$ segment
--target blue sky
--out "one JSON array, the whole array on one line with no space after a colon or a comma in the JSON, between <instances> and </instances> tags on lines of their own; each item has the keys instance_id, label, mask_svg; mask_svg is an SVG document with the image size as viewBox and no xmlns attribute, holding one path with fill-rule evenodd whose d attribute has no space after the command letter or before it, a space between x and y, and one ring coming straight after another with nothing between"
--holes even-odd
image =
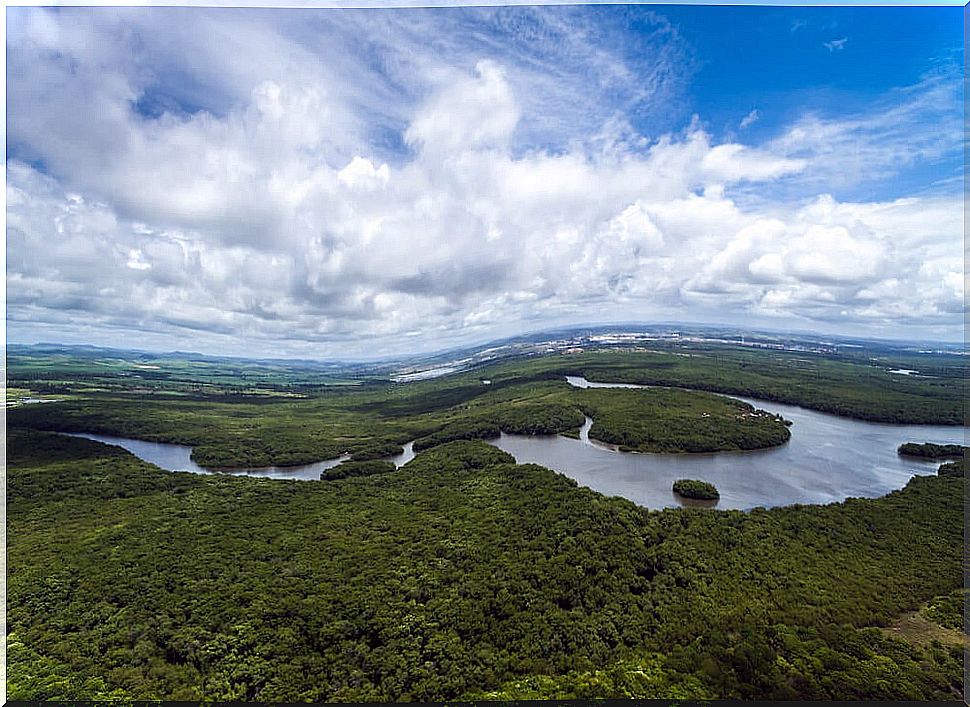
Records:
<instances>
[{"instance_id":1,"label":"blue sky","mask_svg":"<svg viewBox=\"0 0 970 707\"><path fill-rule=\"evenodd\" d=\"M52 341L103 344L132 338L149 348L347 358L442 348L557 325L631 320L729 323L886 337L963 339L962 159L962 8L583 6L353 10L276 10L177 8L7 8L8 335L13 342Z\"/></svg>"},{"instance_id":2,"label":"blue sky","mask_svg":"<svg viewBox=\"0 0 970 707\"><path fill-rule=\"evenodd\" d=\"M666 8L666 15L678 25L681 36L696 52L698 67L689 84L689 109L702 116L712 132L721 138L742 133L747 140L760 141L772 138L804 112L810 111L834 118L867 112L873 106L887 103L886 96L901 86L915 85L934 72L956 71L963 59L962 8L949 7L921 8L882 8L836 7L823 9L799 7L722 7L684 7ZM962 173L962 160L955 149L944 164L896 175L889 185L869 184L857 191L847 190L846 197L893 197L898 190L923 188L947 169L954 174ZM755 109L759 118L743 131L738 130L739 121Z\"/></svg>"}]
</instances>

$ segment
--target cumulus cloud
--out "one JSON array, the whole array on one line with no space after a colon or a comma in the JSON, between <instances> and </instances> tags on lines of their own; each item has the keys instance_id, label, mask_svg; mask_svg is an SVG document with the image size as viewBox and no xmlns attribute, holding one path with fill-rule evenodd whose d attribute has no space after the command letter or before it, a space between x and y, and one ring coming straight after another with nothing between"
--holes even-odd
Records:
<instances>
[{"instance_id":1,"label":"cumulus cloud","mask_svg":"<svg viewBox=\"0 0 970 707\"><path fill-rule=\"evenodd\" d=\"M488 21L518 37L498 51L483 42L459 46L454 35L433 40L450 60L441 63L420 42L434 13L375 15L391 40L350 60L321 52L302 29L240 13L199 15L201 30L230 45L252 44L261 60L230 68L204 48L185 46L184 64L143 33L148 27L168 37L156 14L29 10L12 13L10 159L7 176L9 313L13 337L117 341L117 332L132 332L159 347L327 357L389 355L568 322L690 318L833 322L878 327L901 321L946 328L961 320L963 290L960 199L941 196L858 202L830 197L739 200L745 189L810 183L828 172L829 144L904 150L913 161L949 148L945 141L920 137L906 146L887 118L862 114L847 122L805 117L776 139L760 146L718 141L695 120L682 130L648 138L610 111L575 114L549 76L575 88L581 77L557 65L554 45L563 40L598 66L626 109L649 112L651 100L668 101L672 68L656 68L636 87L639 69L553 12L474 12L474 22ZM333 25L309 22L327 38L345 38L355 15L324 13ZM361 67L390 56L407 63L367 73ZM896 117L913 118L916 92L905 95ZM928 83L921 91L944 105L946 89ZM671 28L656 21L658 35L676 44ZM562 115L561 131L535 130ZM215 100L200 103L201 87L212 85ZM217 71L198 59L223 63Z\"/></svg>"},{"instance_id":2,"label":"cumulus cloud","mask_svg":"<svg viewBox=\"0 0 970 707\"><path fill-rule=\"evenodd\" d=\"M421 107L405 132L405 140L425 152L450 154L466 150L507 149L521 113L501 68L493 62L483 60L475 66L476 76L453 76L443 89Z\"/></svg>"},{"instance_id":3,"label":"cumulus cloud","mask_svg":"<svg viewBox=\"0 0 970 707\"><path fill-rule=\"evenodd\" d=\"M685 287L685 293L700 300L714 292L726 292L751 313L783 317L797 316L819 322L851 321L861 326L938 325L956 321L952 315L963 311L962 275L956 276L962 267L960 234L962 214L959 198L905 199L887 203L840 203L825 195L790 214L786 220L760 219L742 228Z\"/></svg>"},{"instance_id":4,"label":"cumulus cloud","mask_svg":"<svg viewBox=\"0 0 970 707\"><path fill-rule=\"evenodd\" d=\"M356 155L349 164L337 173L337 177L340 182L351 189L372 190L379 189L387 185L390 175L389 166L385 163L377 167L368 159Z\"/></svg>"}]
</instances>

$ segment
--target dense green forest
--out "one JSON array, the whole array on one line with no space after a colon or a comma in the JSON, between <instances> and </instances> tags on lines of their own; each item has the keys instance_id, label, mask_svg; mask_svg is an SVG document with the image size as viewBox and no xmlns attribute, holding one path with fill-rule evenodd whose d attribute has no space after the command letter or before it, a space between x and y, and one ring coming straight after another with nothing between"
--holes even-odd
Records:
<instances>
[{"instance_id":1,"label":"dense green forest","mask_svg":"<svg viewBox=\"0 0 970 707\"><path fill-rule=\"evenodd\" d=\"M488 386L462 379L355 389L338 388L307 399L265 398L235 401L156 396L135 398L114 393L84 394L57 401L20 407L9 411L10 424L42 430L103 433L193 446L192 458L200 465L213 468L303 464L351 454L357 462L400 454L403 444L413 439L416 452L454 440L491 439L502 434L555 434L578 430L588 413L596 419L589 436L628 449L659 452L695 452L762 448L782 444L791 436L782 419L757 411L746 403L710 393L661 389L625 390L579 390L560 379L515 377Z\"/></svg>"},{"instance_id":2,"label":"dense green forest","mask_svg":"<svg viewBox=\"0 0 970 707\"><path fill-rule=\"evenodd\" d=\"M941 368L930 378L891 376L858 362L700 347L664 352L599 352L508 360L446 378L402 384L370 379L353 386L323 384L325 374L261 366L237 371L253 379L241 385L223 363L194 363L173 373L61 360L10 371L24 381L20 397L56 390L58 400L8 410L8 697L15 699L134 698L184 700L321 701L495 699L550 697L755 697L797 699L953 699L961 694L963 644L953 640L962 578L964 461L949 461L884 498L741 512L691 508L649 511L623 499L605 497L543 467L515 464L511 456L481 441L505 433L574 435L589 415L591 438L638 451L683 452L769 447L789 439L786 421L710 391L762 397L868 419L947 423L962 422L963 381ZM286 465L352 455L314 482L162 472L119 449L42 430L87 431L192 445L196 462L211 467ZM668 387L610 390L573 388L564 375ZM922 639L891 631L902 616L919 617ZM385 460L413 440L417 457L399 470Z\"/></svg>"},{"instance_id":3,"label":"dense green forest","mask_svg":"<svg viewBox=\"0 0 970 707\"><path fill-rule=\"evenodd\" d=\"M690 388L763 399L869 421L924 424L963 425L965 420L963 400L967 389L962 369L942 370L933 378L891 375L883 369L861 363L786 352L766 352L696 346L677 352L626 352L602 351L569 356L552 356L499 364L488 372L493 380L522 375L540 376L577 375L593 381Z\"/></svg>"},{"instance_id":4,"label":"dense green forest","mask_svg":"<svg viewBox=\"0 0 970 707\"><path fill-rule=\"evenodd\" d=\"M897 449L900 455L931 459L962 459L968 450L965 446L954 444L941 445L932 443L904 443Z\"/></svg>"},{"instance_id":5,"label":"dense green forest","mask_svg":"<svg viewBox=\"0 0 970 707\"><path fill-rule=\"evenodd\" d=\"M953 462L947 462L941 465L938 472L941 476L960 477L964 477L965 475L966 462L963 460Z\"/></svg>"},{"instance_id":6,"label":"dense green forest","mask_svg":"<svg viewBox=\"0 0 970 707\"><path fill-rule=\"evenodd\" d=\"M320 476L321 480L335 480L357 476L364 476L387 473L395 471L395 466L392 462L376 459L372 460L352 460L346 461L332 468L323 471Z\"/></svg>"},{"instance_id":7,"label":"dense green forest","mask_svg":"<svg viewBox=\"0 0 970 707\"><path fill-rule=\"evenodd\" d=\"M702 452L766 448L779 445L789 440L790 432L782 418L756 409L746 403L714 394L665 389L587 389L576 393L584 411L595 420L589 431L590 438L617 445L621 451L660 452Z\"/></svg>"},{"instance_id":8,"label":"dense green forest","mask_svg":"<svg viewBox=\"0 0 970 707\"><path fill-rule=\"evenodd\" d=\"M679 479L674 482L672 489L675 493L686 498L701 500L716 500L720 498L719 492L713 484L701 480L687 479Z\"/></svg>"},{"instance_id":9,"label":"dense green forest","mask_svg":"<svg viewBox=\"0 0 970 707\"><path fill-rule=\"evenodd\" d=\"M919 610L929 620L945 628L963 630L965 626L964 614L967 597L967 588L962 588L944 596L936 597Z\"/></svg>"},{"instance_id":10,"label":"dense green forest","mask_svg":"<svg viewBox=\"0 0 970 707\"><path fill-rule=\"evenodd\" d=\"M801 699L954 699L961 693L962 646L902 641L883 630L902 613L921 609L952 625L952 606L938 602L962 585L963 479L943 475L914 477L904 489L879 499L744 512L679 509L650 512L622 499L605 497L545 468L513 464L507 454L479 441L454 441L422 452L402 469L317 483L162 472L113 446L14 428L8 436L8 698L13 699L141 698L282 701L439 700L474 697L759 697Z\"/></svg>"}]
</instances>

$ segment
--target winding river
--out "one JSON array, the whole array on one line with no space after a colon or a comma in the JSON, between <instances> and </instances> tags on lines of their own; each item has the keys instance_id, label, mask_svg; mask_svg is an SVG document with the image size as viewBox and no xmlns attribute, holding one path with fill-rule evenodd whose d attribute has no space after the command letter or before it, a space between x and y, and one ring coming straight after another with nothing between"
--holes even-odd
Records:
<instances>
[{"instance_id":1,"label":"winding river","mask_svg":"<svg viewBox=\"0 0 970 707\"><path fill-rule=\"evenodd\" d=\"M802 503L813 504L840 501L848 497L877 497L904 486L914 474L934 474L939 463L898 456L896 449L904 442L933 442L941 444L966 444L965 427L885 424L860 421L783 404L731 396L792 421L790 442L774 449L703 454L649 454L617 452L588 438L591 421L588 417L579 437L502 435L491 443L513 455L519 463L533 462L555 470L603 494L621 496L646 507L655 508L685 505L671 490L674 479L697 478L716 484L721 496L717 508L745 509ZM169 471L210 472L191 461L191 447L94 434L76 434L82 437L120 446L143 459ZM228 474L318 481L321 472L347 460L346 456L303 466L232 470ZM641 388L645 385L595 383L572 375L567 382L576 387ZM415 456L410 442L401 454L389 459L399 468Z\"/></svg>"}]
</instances>

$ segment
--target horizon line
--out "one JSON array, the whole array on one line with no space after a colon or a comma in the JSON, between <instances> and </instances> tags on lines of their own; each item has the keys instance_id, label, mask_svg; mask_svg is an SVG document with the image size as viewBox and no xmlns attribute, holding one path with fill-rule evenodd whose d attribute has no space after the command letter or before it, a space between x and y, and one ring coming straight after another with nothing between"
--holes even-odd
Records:
<instances>
[{"instance_id":1,"label":"horizon line","mask_svg":"<svg viewBox=\"0 0 970 707\"><path fill-rule=\"evenodd\" d=\"M149 349L127 348L87 343L72 343L53 341L38 341L30 342L4 341L4 354L12 347L41 347L46 346L124 352L142 354L194 357L251 361L300 362L323 364L364 365L394 364L416 359L428 359L452 353L476 350L537 336L583 330L606 330L627 327L676 327L688 332L692 329L713 329L742 334L766 334L802 337L819 337L817 343L823 343L821 339L849 342L865 342L879 344L943 346L949 348L967 349L967 341L934 339L907 339L854 336L807 330L758 328L745 328L734 325L706 323L687 323L672 321L628 322L568 325L535 330L466 344L383 358L310 358L295 356L276 357L213 353L175 349Z\"/></svg>"}]
</instances>

